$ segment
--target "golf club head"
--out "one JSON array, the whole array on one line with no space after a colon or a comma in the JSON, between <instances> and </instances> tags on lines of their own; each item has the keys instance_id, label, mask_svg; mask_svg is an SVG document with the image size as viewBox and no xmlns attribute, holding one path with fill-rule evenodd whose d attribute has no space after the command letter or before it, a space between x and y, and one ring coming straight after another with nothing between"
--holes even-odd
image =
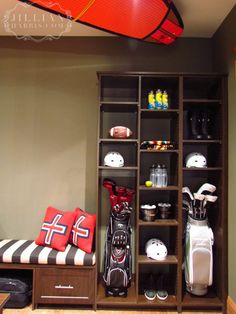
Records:
<instances>
[{"instance_id":1,"label":"golf club head","mask_svg":"<svg viewBox=\"0 0 236 314\"><path fill-rule=\"evenodd\" d=\"M194 198L189 188L187 187L183 187L182 189L182 193L185 194L189 195L190 199L193 200L194 200Z\"/></svg>"},{"instance_id":2,"label":"golf club head","mask_svg":"<svg viewBox=\"0 0 236 314\"><path fill-rule=\"evenodd\" d=\"M198 190L196 193L197 194L211 194L215 192L216 191L216 187L213 185L208 183L204 183Z\"/></svg>"},{"instance_id":3,"label":"golf club head","mask_svg":"<svg viewBox=\"0 0 236 314\"><path fill-rule=\"evenodd\" d=\"M219 198L217 196L209 195L205 195L205 200L209 202L217 202L215 201Z\"/></svg>"},{"instance_id":4,"label":"golf club head","mask_svg":"<svg viewBox=\"0 0 236 314\"><path fill-rule=\"evenodd\" d=\"M194 199L196 200L203 201L205 199L205 195L196 193L194 193Z\"/></svg>"}]
</instances>

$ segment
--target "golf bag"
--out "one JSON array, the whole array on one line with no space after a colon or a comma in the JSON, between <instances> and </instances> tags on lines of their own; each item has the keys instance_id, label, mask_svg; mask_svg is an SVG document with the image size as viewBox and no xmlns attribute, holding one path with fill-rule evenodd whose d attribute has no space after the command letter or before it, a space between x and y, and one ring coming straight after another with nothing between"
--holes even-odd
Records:
<instances>
[{"instance_id":1,"label":"golf bag","mask_svg":"<svg viewBox=\"0 0 236 314\"><path fill-rule=\"evenodd\" d=\"M104 258L104 272L103 277L105 285L106 295L109 296L127 296L127 289L130 285L131 281L132 271L131 244L131 233L130 216L132 209L130 206L132 200L133 190L127 189L125 187L117 186L113 180L104 179L103 186L107 188L110 194L111 208L108 226L107 226L105 243Z\"/></svg>"},{"instance_id":2,"label":"golf bag","mask_svg":"<svg viewBox=\"0 0 236 314\"><path fill-rule=\"evenodd\" d=\"M204 183L198 190L197 192L192 194L188 187L183 187L182 191L183 195L183 209L188 211L185 231L185 278L187 291L195 295L201 296L207 294L208 286L212 286L213 276L213 256L212 247L214 243L214 236L212 230L208 224L207 213L208 209L207 204L211 204L215 203L218 197L213 195L216 190L215 186L209 183Z\"/></svg>"},{"instance_id":3,"label":"golf bag","mask_svg":"<svg viewBox=\"0 0 236 314\"><path fill-rule=\"evenodd\" d=\"M202 197L199 196L200 193L194 193L194 198L189 206L185 231L185 263L184 267L186 286L187 291L195 295L202 296L208 293L208 286L211 286L213 281L213 255L212 248L214 241L214 236L212 230L208 225L208 221L206 213L206 205L207 201L211 202L215 202L217 198L216 196L202 195ZM186 188L183 188L183 193L186 193ZM187 204L185 200L183 204Z\"/></svg>"}]
</instances>

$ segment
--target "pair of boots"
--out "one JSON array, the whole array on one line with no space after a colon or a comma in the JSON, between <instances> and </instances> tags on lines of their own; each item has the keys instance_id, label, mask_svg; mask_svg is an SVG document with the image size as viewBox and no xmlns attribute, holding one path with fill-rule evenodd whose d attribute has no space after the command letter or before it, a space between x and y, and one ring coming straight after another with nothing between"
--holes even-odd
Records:
<instances>
[{"instance_id":1,"label":"pair of boots","mask_svg":"<svg viewBox=\"0 0 236 314\"><path fill-rule=\"evenodd\" d=\"M192 109L189 113L188 122L189 120L189 126L191 137L192 139L199 140L204 139L209 140L213 138L212 133L212 127L213 123L212 114L210 110L208 109L202 109L204 110L198 109Z\"/></svg>"},{"instance_id":2,"label":"pair of boots","mask_svg":"<svg viewBox=\"0 0 236 314\"><path fill-rule=\"evenodd\" d=\"M159 274L155 275L151 273L147 275L146 282L145 286L144 293L145 298L149 301L152 301L156 298L162 301L166 300L168 297L168 293L166 289L166 276L163 274Z\"/></svg>"}]
</instances>

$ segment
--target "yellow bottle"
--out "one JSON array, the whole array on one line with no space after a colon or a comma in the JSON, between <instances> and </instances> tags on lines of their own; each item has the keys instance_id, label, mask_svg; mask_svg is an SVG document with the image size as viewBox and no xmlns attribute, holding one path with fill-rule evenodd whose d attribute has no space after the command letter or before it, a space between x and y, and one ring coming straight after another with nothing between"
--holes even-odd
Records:
<instances>
[{"instance_id":1,"label":"yellow bottle","mask_svg":"<svg viewBox=\"0 0 236 314\"><path fill-rule=\"evenodd\" d=\"M164 91L162 97L162 108L164 109L168 109L169 106L168 101L168 95L166 91Z\"/></svg>"},{"instance_id":2,"label":"yellow bottle","mask_svg":"<svg viewBox=\"0 0 236 314\"><path fill-rule=\"evenodd\" d=\"M162 92L159 88L156 92L155 97L155 106L157 110L162 109Z\"/></svg>"},{"instance_id":3,"label":"yellow bottle","mask_svg":"<svg viewBox=\"0 0 236 314\"><path fill-rule=\"evenodd\" d=\"M151 109L155 109L155 99L153 91L150 91L148 95L148 107L146 108Z\"/></svg>"}]
</instances>

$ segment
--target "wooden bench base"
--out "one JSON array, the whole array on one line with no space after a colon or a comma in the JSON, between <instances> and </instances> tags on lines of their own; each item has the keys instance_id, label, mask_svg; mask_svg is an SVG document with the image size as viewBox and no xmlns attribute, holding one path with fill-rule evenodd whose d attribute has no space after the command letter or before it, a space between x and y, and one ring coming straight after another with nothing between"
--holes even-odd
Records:
<instances>
[{"instance_id":1,"label":"wooden bench base","mask_svg":"<svg viewBox=\"0 0 236 314\"><path fill-rule=\"evenodd\" d=\"M94 307L95 301L95 266L84 266L50 265L14 264L0 263L0 271L12 269L13 270L24 270L32 272L32 310L43 304L72 305L84 305Z\"/></svg>"}]
</instances>

